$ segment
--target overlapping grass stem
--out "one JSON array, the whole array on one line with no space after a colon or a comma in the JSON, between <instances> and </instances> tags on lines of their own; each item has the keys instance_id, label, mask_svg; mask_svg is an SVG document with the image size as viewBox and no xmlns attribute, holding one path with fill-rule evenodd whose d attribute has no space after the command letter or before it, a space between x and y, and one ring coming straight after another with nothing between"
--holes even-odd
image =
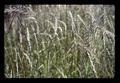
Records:
<instances>
[{"instance_id":1,"label":"overlapping grass stem","mask_svg":"<svg viewBox=\"0 0 120 83\"><path fill-rule=\"evenodd\" d=\"M5 58L5 76L8 78L32 78L30 77L37 78L113 78L115 73L115 27L115 20L114 15L115 9L113 5L5 5L5 17L11 17L9 18L4 18L5 20L4 24L5 26L4 44Z\"/></svg>"}]
</instances>

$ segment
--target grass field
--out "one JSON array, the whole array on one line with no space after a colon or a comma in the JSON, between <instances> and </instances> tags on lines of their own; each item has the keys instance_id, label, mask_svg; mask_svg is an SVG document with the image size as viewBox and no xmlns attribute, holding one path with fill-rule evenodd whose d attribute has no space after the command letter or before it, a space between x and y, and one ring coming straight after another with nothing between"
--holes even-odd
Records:
<instances>
[{"instance_id":1,"label":"grass field","mask_svg":"<svg viewBox=\"0 0 120 83\"><path fill-rule=\"evenodd\" d=\"M113 5L28 5L30 6L24 5L6 5L4 12L5 12L4 23L4 46L5 56L4 54L5 62L5 76L8 78L113 78L115 73L115 17L115 9ZM15 7L20 7L17 9L13 8ZM21 6L24 9L20 9Z\"/></svg>"}]
</instances>

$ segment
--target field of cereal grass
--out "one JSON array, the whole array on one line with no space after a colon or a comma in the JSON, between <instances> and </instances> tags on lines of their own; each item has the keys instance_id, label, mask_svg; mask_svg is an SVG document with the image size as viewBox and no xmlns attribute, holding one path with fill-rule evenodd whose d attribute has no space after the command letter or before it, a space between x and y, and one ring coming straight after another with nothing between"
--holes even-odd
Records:
<instances>
[{"instance_id":1,"label":"field of cereal grass","mask_svg":"<svg viewBox=\"0 0 120 83\"><path fill-rule=\"evenodd\" d=\"M113 78L115 73L115 17L115 7L112 5L5 5L4 16L4 34L5 68L5 76L8 78Z\"/></svg>"}]
</instances>

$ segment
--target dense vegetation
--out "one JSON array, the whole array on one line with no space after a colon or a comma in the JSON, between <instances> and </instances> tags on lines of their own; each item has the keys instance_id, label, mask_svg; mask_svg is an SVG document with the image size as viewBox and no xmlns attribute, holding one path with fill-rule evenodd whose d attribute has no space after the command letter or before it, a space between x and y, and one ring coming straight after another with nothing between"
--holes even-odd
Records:
<instances>
[{"instance_id":1,"label":"dense vegetation","mask_svg":"<svg viewBox=\"0 0 120 83\"><path fill-rule=\"evenodd\" d=\"M113 5L5 5L4 27L5 31L4 37L5 65L5 76L9 78L32 78L30 77L39 78L110 78L114 77L115 69L114 71L115 63L115 34L114 36L115 30L115 17L114 15L115 9Z\"/></svg>"}]
</instances>

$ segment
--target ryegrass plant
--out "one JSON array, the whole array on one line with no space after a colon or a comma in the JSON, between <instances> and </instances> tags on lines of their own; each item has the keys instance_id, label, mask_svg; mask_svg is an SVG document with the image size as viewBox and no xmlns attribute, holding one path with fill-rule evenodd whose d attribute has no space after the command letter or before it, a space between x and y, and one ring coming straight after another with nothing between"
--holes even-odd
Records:
<instances>
[{"instance_id":1,"label":"ryegrass plant","mask_svg":"<svg viewBox=\"0 0 120 83\"><path fill-rule=\"evenodd\" d=\"M114 26L115 26L114 10L115 10L113 5L6 5L5 11L5 15L8 15L12 18L5 18L5 23L4 21L5 27L4 43L5 57L5 76L8 78L32 78L30 77L37 78L110 78L114 77L115 71L114 66L115 68L115 30ZM16 11L13 9L19 7ZM16 14L13 13L16 12Z\"/></svg>"}]
</instances>

